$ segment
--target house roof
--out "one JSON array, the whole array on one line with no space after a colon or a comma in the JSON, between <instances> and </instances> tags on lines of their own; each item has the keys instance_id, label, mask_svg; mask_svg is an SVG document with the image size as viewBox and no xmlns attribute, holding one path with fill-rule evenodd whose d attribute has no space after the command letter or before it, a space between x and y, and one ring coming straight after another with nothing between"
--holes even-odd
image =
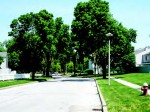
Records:
<instances>
[{"instance_id":1,"label":"house roof","mask_svg":"<svg viewBox=\"0 0 150 112\"><path fill-rule=\"evenodd\" d=\"M142 55L150 55L150 52L146 53Z\"/></svg>"},{"instance_id":2,"label":"house roof","mask_svg":"<svg viewBox=\"0 0 150 112\"><path fill-rule=\"evenodd\" d=\"M150 46L146 46L145 48L140 48L135 50L135 55L139 54L145 52L150 52ZM144 53L144 54L145 54L146 53Z\"/></svg>"},{"instance_id":3,"label":"house roof","mask_svg":"<svg viewBox=\"0 0 150 112\"><path fill-rule=\"evenodd\" d=\"M7 57L7 52L0 52L0 56L5 57Z\"/></svg>"}]
</instances>

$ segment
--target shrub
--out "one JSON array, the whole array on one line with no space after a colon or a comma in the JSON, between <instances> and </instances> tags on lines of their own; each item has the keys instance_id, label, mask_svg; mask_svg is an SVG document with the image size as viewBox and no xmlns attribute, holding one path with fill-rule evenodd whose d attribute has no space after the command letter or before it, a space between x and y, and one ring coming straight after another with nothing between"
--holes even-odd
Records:
<instances>
[{"instance_id":1,"label":"shrub","mask_svg":"<svg viewBox=\"0 0 150 112\"><path fill-rule=\"evenodd\" d=\"M67 71L72 73L74 69L74 67L73 62L69 62L67 65Z\"/></svg>"},{"instance_id":2,"label":"shrub","mask_svg":"<svg viewBox=\"0 0 150 112\"><path fill-rule=\"evenodd\" d=\"M93 74L93 70L89 69L88 69L84 71L88 74Z\"/></svg>"}]
</instances>

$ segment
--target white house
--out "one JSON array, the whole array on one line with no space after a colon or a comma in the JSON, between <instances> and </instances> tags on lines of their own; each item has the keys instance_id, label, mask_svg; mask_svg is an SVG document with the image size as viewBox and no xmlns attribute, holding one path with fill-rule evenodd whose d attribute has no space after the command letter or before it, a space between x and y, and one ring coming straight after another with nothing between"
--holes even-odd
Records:
<instances>
[{"instance_id":1,"label":"white house","mask_svg":"<svg viewBox=\"0 0 150 112\"><path fill-rule=\"evenodd\" d=\"M148 47L142 48L135 50L135 56L137 71L140 72L146 72L144 73L148 72L147 73L149 72L150 74L150 46L146 46ZM92 69L94 72L94 63L91 61L89 61L89 69ZM96 66L96 74L101 73L101 68L98 68L98 66Z\"/></svg>"},{"instance_id":2,"label":"white house","mask_svg":"<svg viewBox=\"0 0 150 112\"><path fill-rule=\"evenodd\" d=\"M102 72L102 68L99 68L96 64L96 67L95 67L93 62L90 60L89 63L89 69L93 70L94 73L95 70L93 69L96 69L96 73L94 74L101 74Z\"/></svg>"},{"instance_id":3,"label":"white house","mask_svg":"<svg viewBox=\"0 0 150 112\"><path fill-rule=\"evenodd\" d=\"M137 67L139 72L150 72L150 46L147 46L147 47L135 50L136 65L136 67Z\"/></svg>"},{"instance_id":4,"label":"white house","mask_svg":"<svg viewBox=\"0 0 150 112\"><path fill-rule=\"evenodd\" d=\"M0 80L6 80L17 79L30 78L30 74L17 74L16 71L12 71L12 70L8 68L8 61L7 52L0 52L0 56L2 56L4 60L4 61L0 66Z\"/></svg>"}]
</instances>

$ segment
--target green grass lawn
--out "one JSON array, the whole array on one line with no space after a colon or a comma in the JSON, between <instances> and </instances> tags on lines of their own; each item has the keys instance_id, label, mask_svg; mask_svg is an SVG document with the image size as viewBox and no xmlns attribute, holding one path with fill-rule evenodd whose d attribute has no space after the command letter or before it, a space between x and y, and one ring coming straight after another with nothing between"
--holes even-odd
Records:
<instances>
[{"instance_id":1,"label":"green grass lawn","mask_svg":"<svg viewBox=\"0 0 150 112\"><path fill-rule=\"evenodd\" d=\"M112 80L110 86L108 86L108 80L102 80L101 78L97 78L97 81L101 91L103 95L107 105L108 111L109 112L150 112L150 96L140 96L141 94L141 92L137 90L133 89L123 85Z\"/></svg>"},{"instance_id":2,"label":"green grass lawn","mask_svg":"<svg viewBox=\"0 0 150 112\"><path fill-rule=\"evenodd\" d=\"M49 80L51 80L51 78L49 77L36 77L36 79L34 80L29 79L15 80L10 80L0 81L0 88L10 86L22 84L33 82L37 81L41 82Z\"/></svg>"},{"instance_id":3,"label":"green grass lawn","mask_svg":"<svg viewBox=\"0 0 150 112\"><path fill-rule=\"evenodd\" d=\"M112 76L123 80L124 80L128 81L132 83L137 84L142 86L144 82L147 82L150 86L150 74L148 73L130 73L130 74L116 75Z\"/></svg>"},{"instance_id":4,"label":"green grass lawn","mask_svg":"<svg viewBox=\"0 0 150 112\"><path fill-rule=\"evenodd\" d=\"M103 96L104 96L104 100L106 101L108 112L150 112L150 96L141 96L142 92L139 91L123 85L119 83L112 80L111 79L111 84L109 87L108 83L108 79L102 79L102 77L101 76L92 75L82 76L84 77L88 77L95 78L97 81ZM150 78L150 74L142 73L131 73L133 74L118 75L114 75L114 77L116 77L139 85L143 85L144 81L145 82L149 83Z\"/></svg>"},{"instance_id":5,"label":"green grass lawn","mask_svg":"<svg viewBox=\"0 0 150 112\"><path fill-rule=\"evenodd\" d=\"M5 81L0 81L0 88L14 85L23 84L31 82L34 82L31 80L9 80Z\"/></svg>"}]
</instances>

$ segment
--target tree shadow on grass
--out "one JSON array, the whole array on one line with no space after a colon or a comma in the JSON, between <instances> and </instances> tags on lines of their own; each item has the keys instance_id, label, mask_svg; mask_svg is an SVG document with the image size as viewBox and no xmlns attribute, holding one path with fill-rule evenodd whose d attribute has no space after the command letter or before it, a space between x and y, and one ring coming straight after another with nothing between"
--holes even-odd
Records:
<instances>
[{"instance_id":1,"label":"tree shadow on grass","mask_svg":"<svg viewBox=\"0 0 150 112\"><path fill-rule=\"evenodd\" d=\"M60 81L65 82L90 82L88 81L93 82L95 80L90 79L88 79L84 78L86 79L82 78L80 79L65 79Z\"/></svg>"},{"instance_id":2,"label":"tree shadow on grass","mask_svg":"<svg viewBox=\"0 0 150 112\"><path fill-rule=\"evenodd\" d=\"M84 73L86 74L74 74L69 77L75 77L86 78L90 78L102 76L103 75L97 74L88 74Z\"/></svg>"},{"instance_id":3,"label":"tree shadow on grass","mask_svg":"<svg viewBox=\"0 0 150 112\"><path fill-rule=\"evenodd\" d=\"M110 75L115 78L124 78L124 76L125 74L129 74L131 73L115 73ZM117 75L117 76L116 77L116 75Z\"/></svg>"},{"instance_id":4,"label":"tree shadow on grass","mask_svg":"<svg viewBox=\"0 0 150 112\"><path fill-rule=\"evenodd\" d=\"M122 76L117 76L113 78L119 79L120 78L125 78Z\"/></svg>"},{"instance_id":5,"label":"tree shadow on grass","mask_svg":"<svg viewBox=\"0 0 150 112\"><path fill-rule=\"evenodd\" d=\"M45 79L35 79L32 81L44 82L48 81Z\"/></svg>"},{"instance_id":6,"label":"tree shadow on grass","mask_svg":"<svg viewBox=\"0 0 150 112\"><path fill-rule=\"evenodd\" d=\"M48 80L47 79L41 78L39 79L17 79L15 80L22 81L20 80L32 81L44 82Z\"/></svg>"},{"instance_id":7,"label":"tree shadow on grass","mask_svg":"<svg viewBox=\"0 0 150 112\"><path fill-rule=\"evenodd\" d=\"M35 79L28 79L32 81L42 82L46 82L48 80L47 77L35 77Z\"/></svg>"}]
</instances>

